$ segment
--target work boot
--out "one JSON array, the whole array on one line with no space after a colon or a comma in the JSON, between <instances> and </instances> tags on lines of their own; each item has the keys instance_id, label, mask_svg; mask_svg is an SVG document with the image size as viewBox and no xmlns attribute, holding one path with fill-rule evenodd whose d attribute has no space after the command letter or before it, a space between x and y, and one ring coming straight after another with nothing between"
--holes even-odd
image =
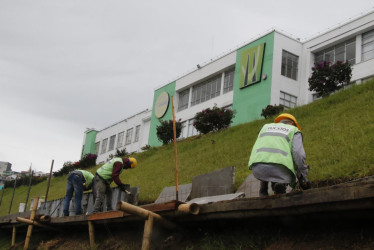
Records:
<instances>
[{"instance_id":1,"label":"work boot","mask_svg":"<svg viewBox=\"0 0 374 250\"><path fill-rule=\"evenodd\" d=\"M259 196L262 197L268 196L268 182L262 181L260 181L260 185Z\"/></svg>"},{"instance_id":2,"label":"work boot","mask_svg":"<svg viewBox=\"0 0 374 250\"><path fill-rule=\"evenodd\" d=\"M272 183L272 188L275 194L282 194L286 193L286 190L287 184L281 183Z\"/></svg>"}]
</instances>

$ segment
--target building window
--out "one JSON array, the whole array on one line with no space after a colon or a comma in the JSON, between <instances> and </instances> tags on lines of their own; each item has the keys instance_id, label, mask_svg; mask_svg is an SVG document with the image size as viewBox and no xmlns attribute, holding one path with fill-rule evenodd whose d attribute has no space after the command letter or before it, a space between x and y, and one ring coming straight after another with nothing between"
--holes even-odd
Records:
<instances>
[{"instance_id":1,"label":"building window","mask_svg":"<svg viewBox=\"0 0 374 250\"><path fill-rule=\"evenodd\" d=\"M211 99L215 97L220 95L221 83L221 73L220 75L212 78L208 80L193 87L192 94L191 106L193 106Z\"/></svg>"},{"instance_id":2,"label":"building window","mask_svg":"<svg viewBox=\"0 0 374 250\"><path fill-rule=\"evenodd\" d=\"M193 127L194 121L194 119L190 119L188 122L188 126L187 137L193 136L198 134L198 132L194 126Z\"/></svg>"},{"instance_id":3,"label":"building window","mask_svg":"<svg viewBox=\"0 0 374 250\"><path fill-rule=\"evenodd\" d=\"M125 145L126 143L126 145L131 144L133 129L133 128L127 130L126 139Z\"/></svg>"},{"instance_id":4,"label":"building window","mask_svg":"<svg viewBox=\"0 0 374 250\"><path fill-rule=\"evenodd\" d=\"M99 153L100 146L100 142L96 142L95 145L95 154L98 155Z\"/></svg>"},{"instance_id":5,"label":"building window","mask_svg":"<svg viewBox=\"0 0 374 250\"><path fill-rule=\"evenodd\" d=\"M178 139L182 139L187 137L186 132L187 132L186 127L186 121L185 121L181 123L182 127L180 135L178 138Z\"/></svg>"},{"instance_id":6,"label":"building window","mask_svg":"<svg viewBox=\"0 0 374 250\"><path fill-rule=\"evenodd\" d=\"M280 92L280 105L283 105L286 109L293 108L296 106L297 99L298 98L294 96L286 93L284 92Z\"/></svg>"},{"instance_id":7,"label":"building window","mask_svg":"<svg viewBox=\"0 0 374 250\"><path fill-rule=\"evenodd\" d=\"M107 138L102 141L101 154L105 153L106 151L108 138Z\"/></svg>"},{"instance_id":8,"label":"building window","mask_svg":"<svg viewBox=\"0 0 374 250\"><path fill-rule=\"evenodd\" d=\"M188 108L189 95L190 89L186 89L186 90L180 92L179 95L178 111L180 111Z\"/></svg>"},{"instance_id":9,"label":"building window","mask_svg":"<svg viewBox=\"0 0 374 250\"><path fill-rule=\"evenodd\" d=\"M282 56L281 75L282 75L292 79L297 80L298 68L298 56L292 54L284 50L282 52Z\"/></svg>"},{"instance_id":10,"label":"building window","mask_svg":"<svg viewBox=\"0 0 374 250\"><path fill-rule=\"evenodd\" d=\"M109 143L109 147L108 151L110 151L114 149L114 147L116 135L114 135L110 137Z\"/></svg>"},{"instance_id":11,"label":"building window","mask_svg":"<svg viewBox=\"0 0 374 250\"><path fill-rule=\"evenodd\" d=\"M225 93L229 92L233 90L233 86L234 80L235 69L231 69L231 70L225 72L224 79L223 93Z\"/></svg>"},{"instance_id":12,"label":"building window","mask_svg":"<svg viewBox=\"0 0 374 250\"><path fill-rule=\"evenodd\" d=\"M138 125L137 127L136 125L135 138L134 142L138 142L139 141L140 129L140 125Z\"/></svg>"},{"instance_id":13,"label":"building window","mask_svg":"<svg viewBox=\"0 0 374 250\"><path fill-rule=\"evenodd\" d=\"M366 61L374 58L374 30L372 30L362 35L362 61Z\"/></svg>"},{"instance_id":14,"label":"building window","mask_svg":"<svg viewBox=\"0 0 374 250\"><path fill-rule=\"evenodd\" d=\"M320 63L324 61L330 62L334 64L338 61L346 62L347 61L351 64L349 65L353 65L355 64L356 42L355 38L353 38L346 41L336 45L328 48L317 53L315 53L315 63Z\"/></svg>"},{"instance_id":15,"label":"building window","mask_svg":"<svg viewBox=\"0 0 374 250\"><path fill-rule=\"evenodd\" d=\"M122 146L123 144L124 132L122 132L118 134L117 143L117 148L123 147Z\"/></svg>"}]
</instances>

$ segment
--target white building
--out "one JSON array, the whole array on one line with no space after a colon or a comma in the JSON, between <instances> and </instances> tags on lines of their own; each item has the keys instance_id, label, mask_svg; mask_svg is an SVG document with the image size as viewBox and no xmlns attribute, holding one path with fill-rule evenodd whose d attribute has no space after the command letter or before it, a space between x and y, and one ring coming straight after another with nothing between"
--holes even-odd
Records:
<instances>
[{"instance_id":1,"label":"white building","mask_svg":"<svg viewBox=\"0 0 374 250\"><path fill-rule=\"evenodd\" d=\"M350 62L353 69L351 83L360 83L374 76L374 12L371 11L303 42L280 31L272 30L254 39L243 46L217 59L205 64L201 64L193 71L155 90L154 95L153 108L140 116L139 122L128 126L126 120L117 123L99 132L94 142L86 139L90 131L86 132L85 136L83 153L98 153L101 162L116 148L116 139L131 135L131 143L125 145L128 152L139 151L143 145L157 146L161 144L156 135L156 127L160 124L159 119L166 120L172 119L171 96L174 96L174 106L176 110L176 119L181 119L184 125L182 137L194 136L197 132L193 126L193 118L197 112L214 106L231 108L237 111L232 126L262 118L261 111L268 105L283 105L287 108L291 108L312 102L315 98L312 92L308 90L309 86L308 80L315 62L328 61L334 63L339 60ZM133 144L135 141L132 135L136 129L136 124L141 125L138 136L142 138L141 143Z\"/></svg>"}]
</instances>

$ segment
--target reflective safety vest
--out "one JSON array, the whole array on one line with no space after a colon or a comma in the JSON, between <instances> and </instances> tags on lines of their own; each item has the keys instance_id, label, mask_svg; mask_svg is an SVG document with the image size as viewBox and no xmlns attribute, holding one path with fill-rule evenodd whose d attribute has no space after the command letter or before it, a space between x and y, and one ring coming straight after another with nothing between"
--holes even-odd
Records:
<instances>
[{"instance_id":1,"label":"reflective safety vest","mask_svg":"<svg viewBox=\"0 0 374 250\"><path fill-rule=\"evenodd\" d=\"M250 170L254 164L258 163L279 164L286 166L296 176L291 150L292 150L292 143L294 134L301 131L296 127L291 125L280 123L271 123L263 126L253 147L249 161L248 166Z\"/></svg>"},{"instance_id":2,"label":"reflective safety vest","mask_svg":"<svg viewBox=\"0 0 374 250\"><path fill-rule=\"evenodd\" d=\"M113 181L112 177L113 171L113 167L115 162L120 162L123 164L122 158L114 158L108 162L101 167L97 170L97 174L101 177L109 184ZM120 173L124 170L123 169L122 167Z\"/></svg>"},{"instance_id":3,"label":"reflective safety vest","mask_svg":"<svg viewBox=\"0 0 374 250\"><path fill-rule=\"evenodd\" d=\"M93 178L94 178L94 175L91 173L85 170L76 169L78 170L75 170L81 172L84 178L85 178L85 182L84 186L87 188L89 188L91 186Z\"/></svg>"}]
</instances>

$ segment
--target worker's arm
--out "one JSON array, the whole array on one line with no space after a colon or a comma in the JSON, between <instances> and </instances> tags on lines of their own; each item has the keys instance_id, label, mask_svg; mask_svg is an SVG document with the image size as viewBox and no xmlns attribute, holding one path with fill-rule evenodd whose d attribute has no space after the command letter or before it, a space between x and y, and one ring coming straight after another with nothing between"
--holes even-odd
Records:
<instances>
[{"instance_id":1,"label":"worker's arm","mask_svg":"<svg viewBox=\"0 0 374 250\"><path fill-rule=\"evenodd\" d=\"M296 172L298 178L302 176L303 177L307 177L309 169L308 165L305 164L306 155L304 150L303 143L302 134L297 132L294 136L293 141L292 154Z\"/></svg>"},{"instance_id":2,"label":"worker's arm","mask_svg":"<svg viewBox=\"0 0 374 250\"><path fill-rule=\"evenodd\" d=\"M113 170L112 177L113 181L119 186L123 185L123 183L121 181L119 176L122 168L123 166L121 162L115 162L113 166Z\"/></svg>"},{"instance_id":3,"label":"worker's arm","mask_svg":"<svg viewBox=\"0 0 374 250\"><path fill-rule=\"evenodd\" d=\"M305 164L305 160L306 156L305 151L303 146L302 135L301 133L296 133L294 136L293 141L292 154L297 177L298 178L300 187L305 190L311 188L311 185L307 177L309 169L309 166Z\"/></svg>"}]
</instances>

